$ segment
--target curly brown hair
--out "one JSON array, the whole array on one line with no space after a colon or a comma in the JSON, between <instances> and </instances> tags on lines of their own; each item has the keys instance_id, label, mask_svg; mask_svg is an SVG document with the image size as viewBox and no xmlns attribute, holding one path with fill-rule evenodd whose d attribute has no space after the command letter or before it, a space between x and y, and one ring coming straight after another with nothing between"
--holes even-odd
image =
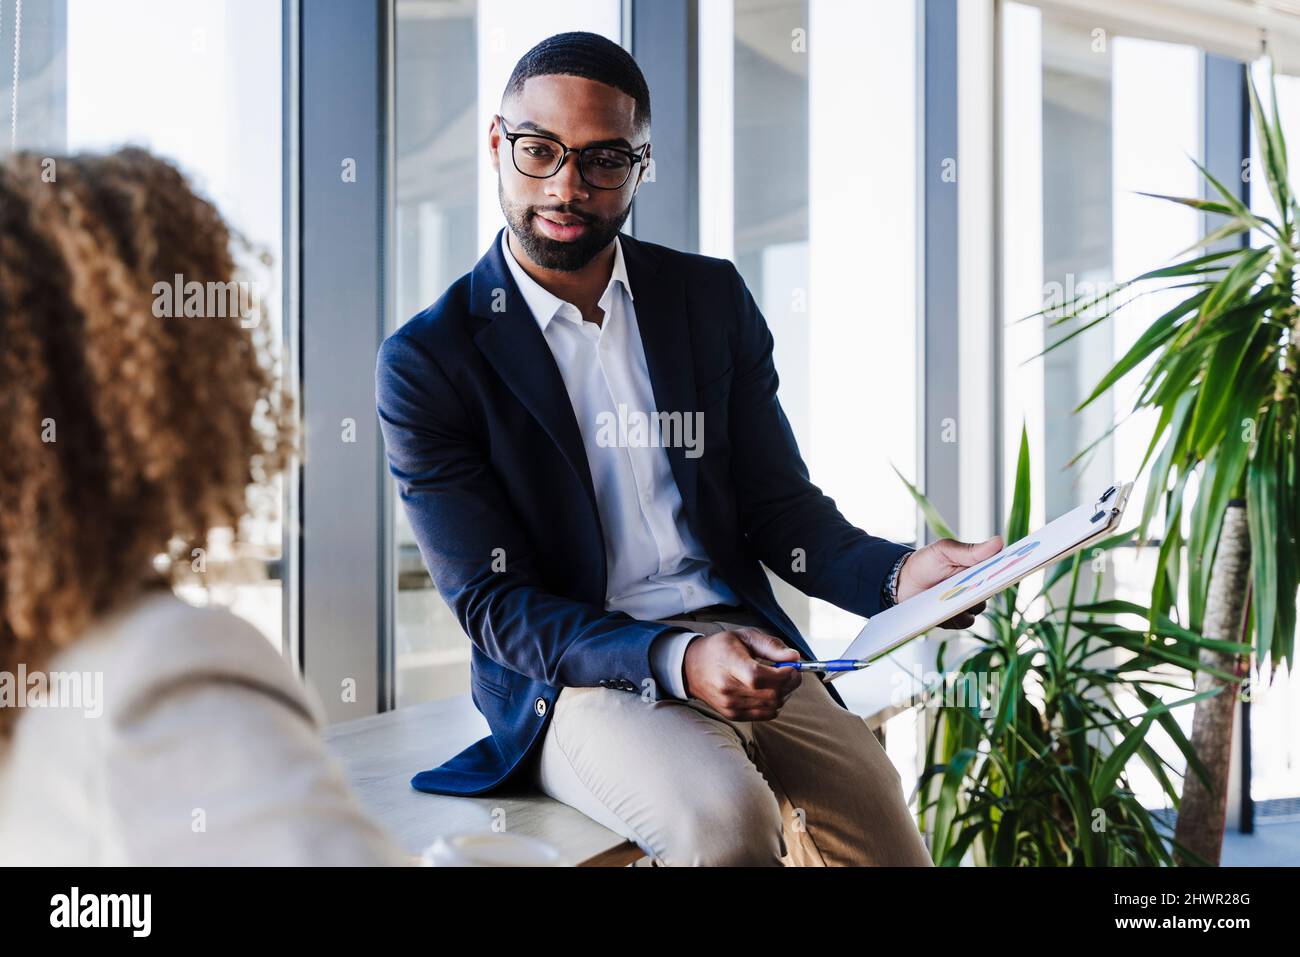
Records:
<instances>
[{"instance_id":1,"label":"curly brown hair","mask_svg":"<svg viewBox=\"0 0 1300 957\"><path fill-rule=\"evenodd\" d=\"M236 264L238 250L250 248L174 166L136 147L110 153L52 157L19 152L0 159L0 669L11 671L22 661L30 668L81 633L91 621L155 583L173 581L188 573L193 549L206 547L210 530L237 527L247 508L248 490L268 482L285 466L294 440L289 401L277 375L266 322L252 327L238 317L156 316L156 283L229 283L246 274Z\"/></svg>"}]
</instances>

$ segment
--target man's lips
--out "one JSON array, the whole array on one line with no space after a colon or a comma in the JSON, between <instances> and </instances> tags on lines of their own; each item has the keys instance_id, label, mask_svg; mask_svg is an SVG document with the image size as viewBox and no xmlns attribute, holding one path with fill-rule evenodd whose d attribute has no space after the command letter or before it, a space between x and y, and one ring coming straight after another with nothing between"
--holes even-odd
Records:
<instances>
[{"instance_id":1,"label":"man's lips","mask_svg":"<svg viewBox=\"0 0 1300 957\"><path fill-rule=\"evenodd\" d=\"M538 213L534 216L538 223L538 227L547 237L560 241L571 241L581 236L588 227L586 223L581 221L576 221L570 224L559 223L549 218L544 214Z\"/></svg>"}]
</instances>

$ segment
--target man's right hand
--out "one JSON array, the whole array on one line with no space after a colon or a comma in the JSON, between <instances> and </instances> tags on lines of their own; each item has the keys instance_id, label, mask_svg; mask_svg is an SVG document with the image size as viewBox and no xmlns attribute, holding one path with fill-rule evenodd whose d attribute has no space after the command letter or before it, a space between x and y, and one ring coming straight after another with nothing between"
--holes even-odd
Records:
<instances>
[{"instance_id":1,"label":"man's right hand","mask_svg":"<svg viewBox=\"0 0 1300 957\"><path fill-rule=\"evenodd\" d=\"M788 697L801 684L802 674L795 668L777 668L755 660L782 661L799 661L799 653L774 636L752 627L743 627L732 631L723 631L691 640L687 648L683 668L688 696L702 701L729 720L764 721L775 718Z\"/></svg>"}]
</instances>

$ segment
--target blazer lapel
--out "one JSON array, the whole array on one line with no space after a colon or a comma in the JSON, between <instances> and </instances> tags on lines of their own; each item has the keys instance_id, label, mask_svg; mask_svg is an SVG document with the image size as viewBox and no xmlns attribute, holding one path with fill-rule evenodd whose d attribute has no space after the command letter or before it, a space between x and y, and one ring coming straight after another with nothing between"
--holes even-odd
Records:
<instances>
[{"instance_id":1,"label":"blazer lapel","mask_svg":"<svg viewBox=\"0 0 1300 957\"><path fill-rule=\"evenodd\" d=\"M691 429L697 441L703 437L694 420L697 410L697 398L693 368L693 350L687 316L685 283L680 273L664 268L662 252L625 234L620 239L634 301L635 312L645 354L657 411L681 414L681 429ZM687 457L683 442L669 443L666 450L686 514L696 520L698 458Z\"/></svg>"},{"instance_id":2,"label":"blazer lapel","mask_svg":"<svg viewBox=\"0 0 1300 957\"><path fill-rule=\"evenodd\" d=\"M476 343L488 361L560 449L585 491L599 524L599 512L581 435L567 390L545 338L507 267L500 246L501 232L475 267L471 277L471 313L491 321L475 336Z\"/></svg>"}]
</instances>

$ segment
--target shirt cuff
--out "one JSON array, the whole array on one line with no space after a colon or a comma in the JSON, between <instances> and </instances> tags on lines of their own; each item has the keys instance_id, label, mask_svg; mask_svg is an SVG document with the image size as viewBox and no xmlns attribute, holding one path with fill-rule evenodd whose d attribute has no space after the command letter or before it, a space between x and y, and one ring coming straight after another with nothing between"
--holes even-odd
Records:
<instances>
[{"instance_id":1,"label":"shirt cuff","mask_svg":"<svg viewBox=\"0 0 1300 957\"><path fill-rule=\"evenodd\" d=\"M683 700L688 698L684 673L684 660L687 647L694 638L703 637L703 633L683 631L663 633L652 642L650 650L650 664L653 676L659 687L669 696Z\"/></svg>"}]
</instances>

